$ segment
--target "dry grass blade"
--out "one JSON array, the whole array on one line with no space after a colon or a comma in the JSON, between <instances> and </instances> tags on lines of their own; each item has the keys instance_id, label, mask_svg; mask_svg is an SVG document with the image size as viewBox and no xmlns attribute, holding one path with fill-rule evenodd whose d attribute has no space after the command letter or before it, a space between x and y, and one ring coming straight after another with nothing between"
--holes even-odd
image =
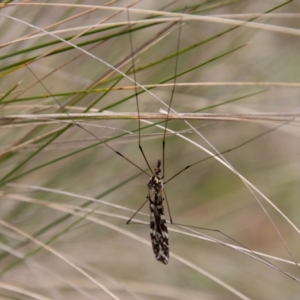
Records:
<instances>
[{"instance_id":1,"label":"dry grass blade","mask_svg":"<svg viewBox=\"0 0 300 300\"><path fill-rule=\"evenodd\" d=\"M34 299L187 299L296 299L300 293L299 274L299 183L299 71L297 58L299 50L298 2L287 1L275 5L272 1L252 1L247 4L239 1L188 1L184 6L179 2L163 1L159 3L143 1L108 2L100 6L95 2L80 0L77 4L32 2L28 1L1 3L0 72L1 79L0 104L0 170L1 204L0 229L2 236L0 257L2 281L1 296L8 298L30 297ZM156 262L150 245L148 204L135 215L137 208L147 201L147 181L160 160L162 170L158 177L160 194L167 220L170 257L167 266ZM153 184L152 194L154 198L157 188ZM214 228L209 233L199 228ZM132 225L125 224L134 215ZM167 215L166 201L172 216Z\"/></svg>"}]
</instances>

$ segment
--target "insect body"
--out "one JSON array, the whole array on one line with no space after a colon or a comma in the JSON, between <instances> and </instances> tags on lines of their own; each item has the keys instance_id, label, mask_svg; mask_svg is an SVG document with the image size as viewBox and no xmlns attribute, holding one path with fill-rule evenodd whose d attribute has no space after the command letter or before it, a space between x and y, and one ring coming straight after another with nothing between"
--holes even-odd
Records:
<instances>
[{"instance_id":1,"label":"insect body","mask_svg":"<svg viewBox=\"0 0 300 300\"><path fill-rule=\"evenodd\" d=\"M164 214L163 201L164 199L162 195L163 189L163 184L162 177L158 174L161 172L160 167L162 161L158 160L156 168L154 170L154 174L150 179L148 183L148 197L150 209L150 233L153 251L157 260L165 264L167 264L169 260L169 253L168 230L166 224L166 219Z\"/></svg>"}]
</instances>

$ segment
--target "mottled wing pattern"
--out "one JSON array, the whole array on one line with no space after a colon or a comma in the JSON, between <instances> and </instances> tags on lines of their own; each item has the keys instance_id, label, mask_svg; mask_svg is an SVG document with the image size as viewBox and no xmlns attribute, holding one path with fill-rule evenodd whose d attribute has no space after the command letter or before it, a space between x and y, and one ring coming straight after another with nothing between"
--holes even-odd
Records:
<instances>
[{"instance_id":1,"label":"mottled wing pattern","mask_svg":"<svg viewBox=\"0 0 300 300\"><path fill-rule=\"evenodd\" d=\"M166 219L164 213L162 191L162 181L160 177L155 175L150 178L149 184L148 182L149 194L148 198L150 209L150 235L155 258L159 261L165 264L168 264L169 258L169 253L168 230L166 224Z\"/></svg>"},{"instance_id":2,"label":"mottled wing pattern","mask_svg":"<svg viewBox=\"0 0 300 300\"><path fill-rule=\"evenodd\" d=\"M149 196L150 208L150 233L152 245L155 257L157 260L165 264L168 264L169 256L168 230L166 225L166 221L163 208L162 202L162 198L158 195L154 195L154 202Z\"/></svg>"}]
</instances>

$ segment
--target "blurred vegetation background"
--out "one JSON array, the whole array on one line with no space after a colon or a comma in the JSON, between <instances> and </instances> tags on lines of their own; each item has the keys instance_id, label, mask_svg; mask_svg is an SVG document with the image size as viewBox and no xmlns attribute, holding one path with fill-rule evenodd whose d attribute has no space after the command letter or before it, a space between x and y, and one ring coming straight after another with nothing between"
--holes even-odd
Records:
<instances>
[{"instance_id":1,"label":"blurred vegetation background","mask_svg":"<svg viewBox=\"0 0 300 300\"><path fill-rule=\"evenodd\" d=\"M118 1L114 2L96 1L51 1L12 1L0 6L1 111L0 138L1 188L0 299L299 299L300 284L283 273L287 272L300 279L300 271L296 264L300 257L299 218L299 129L298 124L299 90L300 4L296 1L192 1ZM268 260L282 271L277 270L242 253L216 243L184 234L184 230L170 224L170 261L167 266L155 261L150 244L148 203L136 218L145 224L125 223L146 200L148 176L113 151L119 152L147 172L147 165L139 150L138 132L149 164L154 167L158 159L162 159L162 142L165 123L160 120L138 121L134 119L96 119L86 115L77 120L82 127L74 125L72 114L106 112L116 113L137 112L134 83L101 61L117 68L134 80L134 71L139 85L157 85L150 90L156 97L137 87L140 113L158 113L161 108L168 110L157 98L167 103L172 99L171 108L180 113L204 112L214 114L210 120L197 119L190 122L195 130L182 120L170 120L167 125L165 156L165 181L185 167L207 157L206 153L194 144L211 149L201 137L199 132L220 152L233 148L281 124L282 126L224 155L233 167L271 201L273 208L255 191L258 201L238 176L215 159L196 164L166 184L165 188L174 223L220 230L248 248L271 256ZM222 234L193 228L223 242L238 245ZM221 117L225 113L229 118L241 114L252 114L247 120L228 121ZM271 121L266 117L256 118L260 113L277 113L277 118ZM146 122L159 123L161 128ZM175 93L171 96L176 77ZM179 134L196 144L184 140Z\"/></svg>"}]
</instances>

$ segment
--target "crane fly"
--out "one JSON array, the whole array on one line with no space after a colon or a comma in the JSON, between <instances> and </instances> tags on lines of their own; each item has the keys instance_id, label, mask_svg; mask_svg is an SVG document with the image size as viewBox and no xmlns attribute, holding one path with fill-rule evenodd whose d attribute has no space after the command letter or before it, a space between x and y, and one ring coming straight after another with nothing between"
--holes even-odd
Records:
<instances>
[{"instance_id":1,"label":"crane fly","mask_svg":"<svg viewBox=\"0 0 300 300\"><path fill-rule=\"evenodd\" d=\"M160 178L161 166L161 160L158 160L156 168L154 170L154 175L150 179L148 183L148 194L147 198L149 202L150 212L150 234L152 246L154 253L156 259L162 263L167 264L169 260L169 242L168 229L166 223L166 218L164 213L163 200L163 181L161 176Z\"/></svg>"},{"instance_id":2,"label":"crane fly","mask_svg":"<svg viewBox=\"0 0 300 300\"><path fill-rule=\"evenodd\" d=\"M175 64L175 69L174 82L171 97L167 105L168 109L165 121L162 143L162 159L157 160L156 167L152 170L141 145L141 131L140 118L138 118L138 137L139 149L149 170L151 170L150 178L147 184L148 191L147 200L149 202L150 214L150 236L153 250L156 260L166 265L169 261L169 238L167 224L163 206L165 199L164 185L189 168L194 166L204 161L221 155L239 148L271 132L286 124L284 124L274 127L254 137L249 139L235 147L226 150L199 160L191 164L180 170L164 182L165 170L165 145L166 135L171 107L176 83L178 60L180 34L181 24L179 27L179 35L177 45L177 52ZM68 115L75 125L77 125L98 140L108 148L126 160L138 169L149 175L149 174L131 160L118 151L117 151L105 141L86 129ZM129 31L132 65L135 87L135 96L138 115L140 114L137 88L137 84L133 52L133 47L131 38L131 34ZM169 209L170 223L173 224L172 218ZM127 224L128 224L138 211L128 220ZM58 104L62 107L58 100L54 97L53 97ZM113 68L117 71L119 69Z\"/></svg>"}]
</instances>

